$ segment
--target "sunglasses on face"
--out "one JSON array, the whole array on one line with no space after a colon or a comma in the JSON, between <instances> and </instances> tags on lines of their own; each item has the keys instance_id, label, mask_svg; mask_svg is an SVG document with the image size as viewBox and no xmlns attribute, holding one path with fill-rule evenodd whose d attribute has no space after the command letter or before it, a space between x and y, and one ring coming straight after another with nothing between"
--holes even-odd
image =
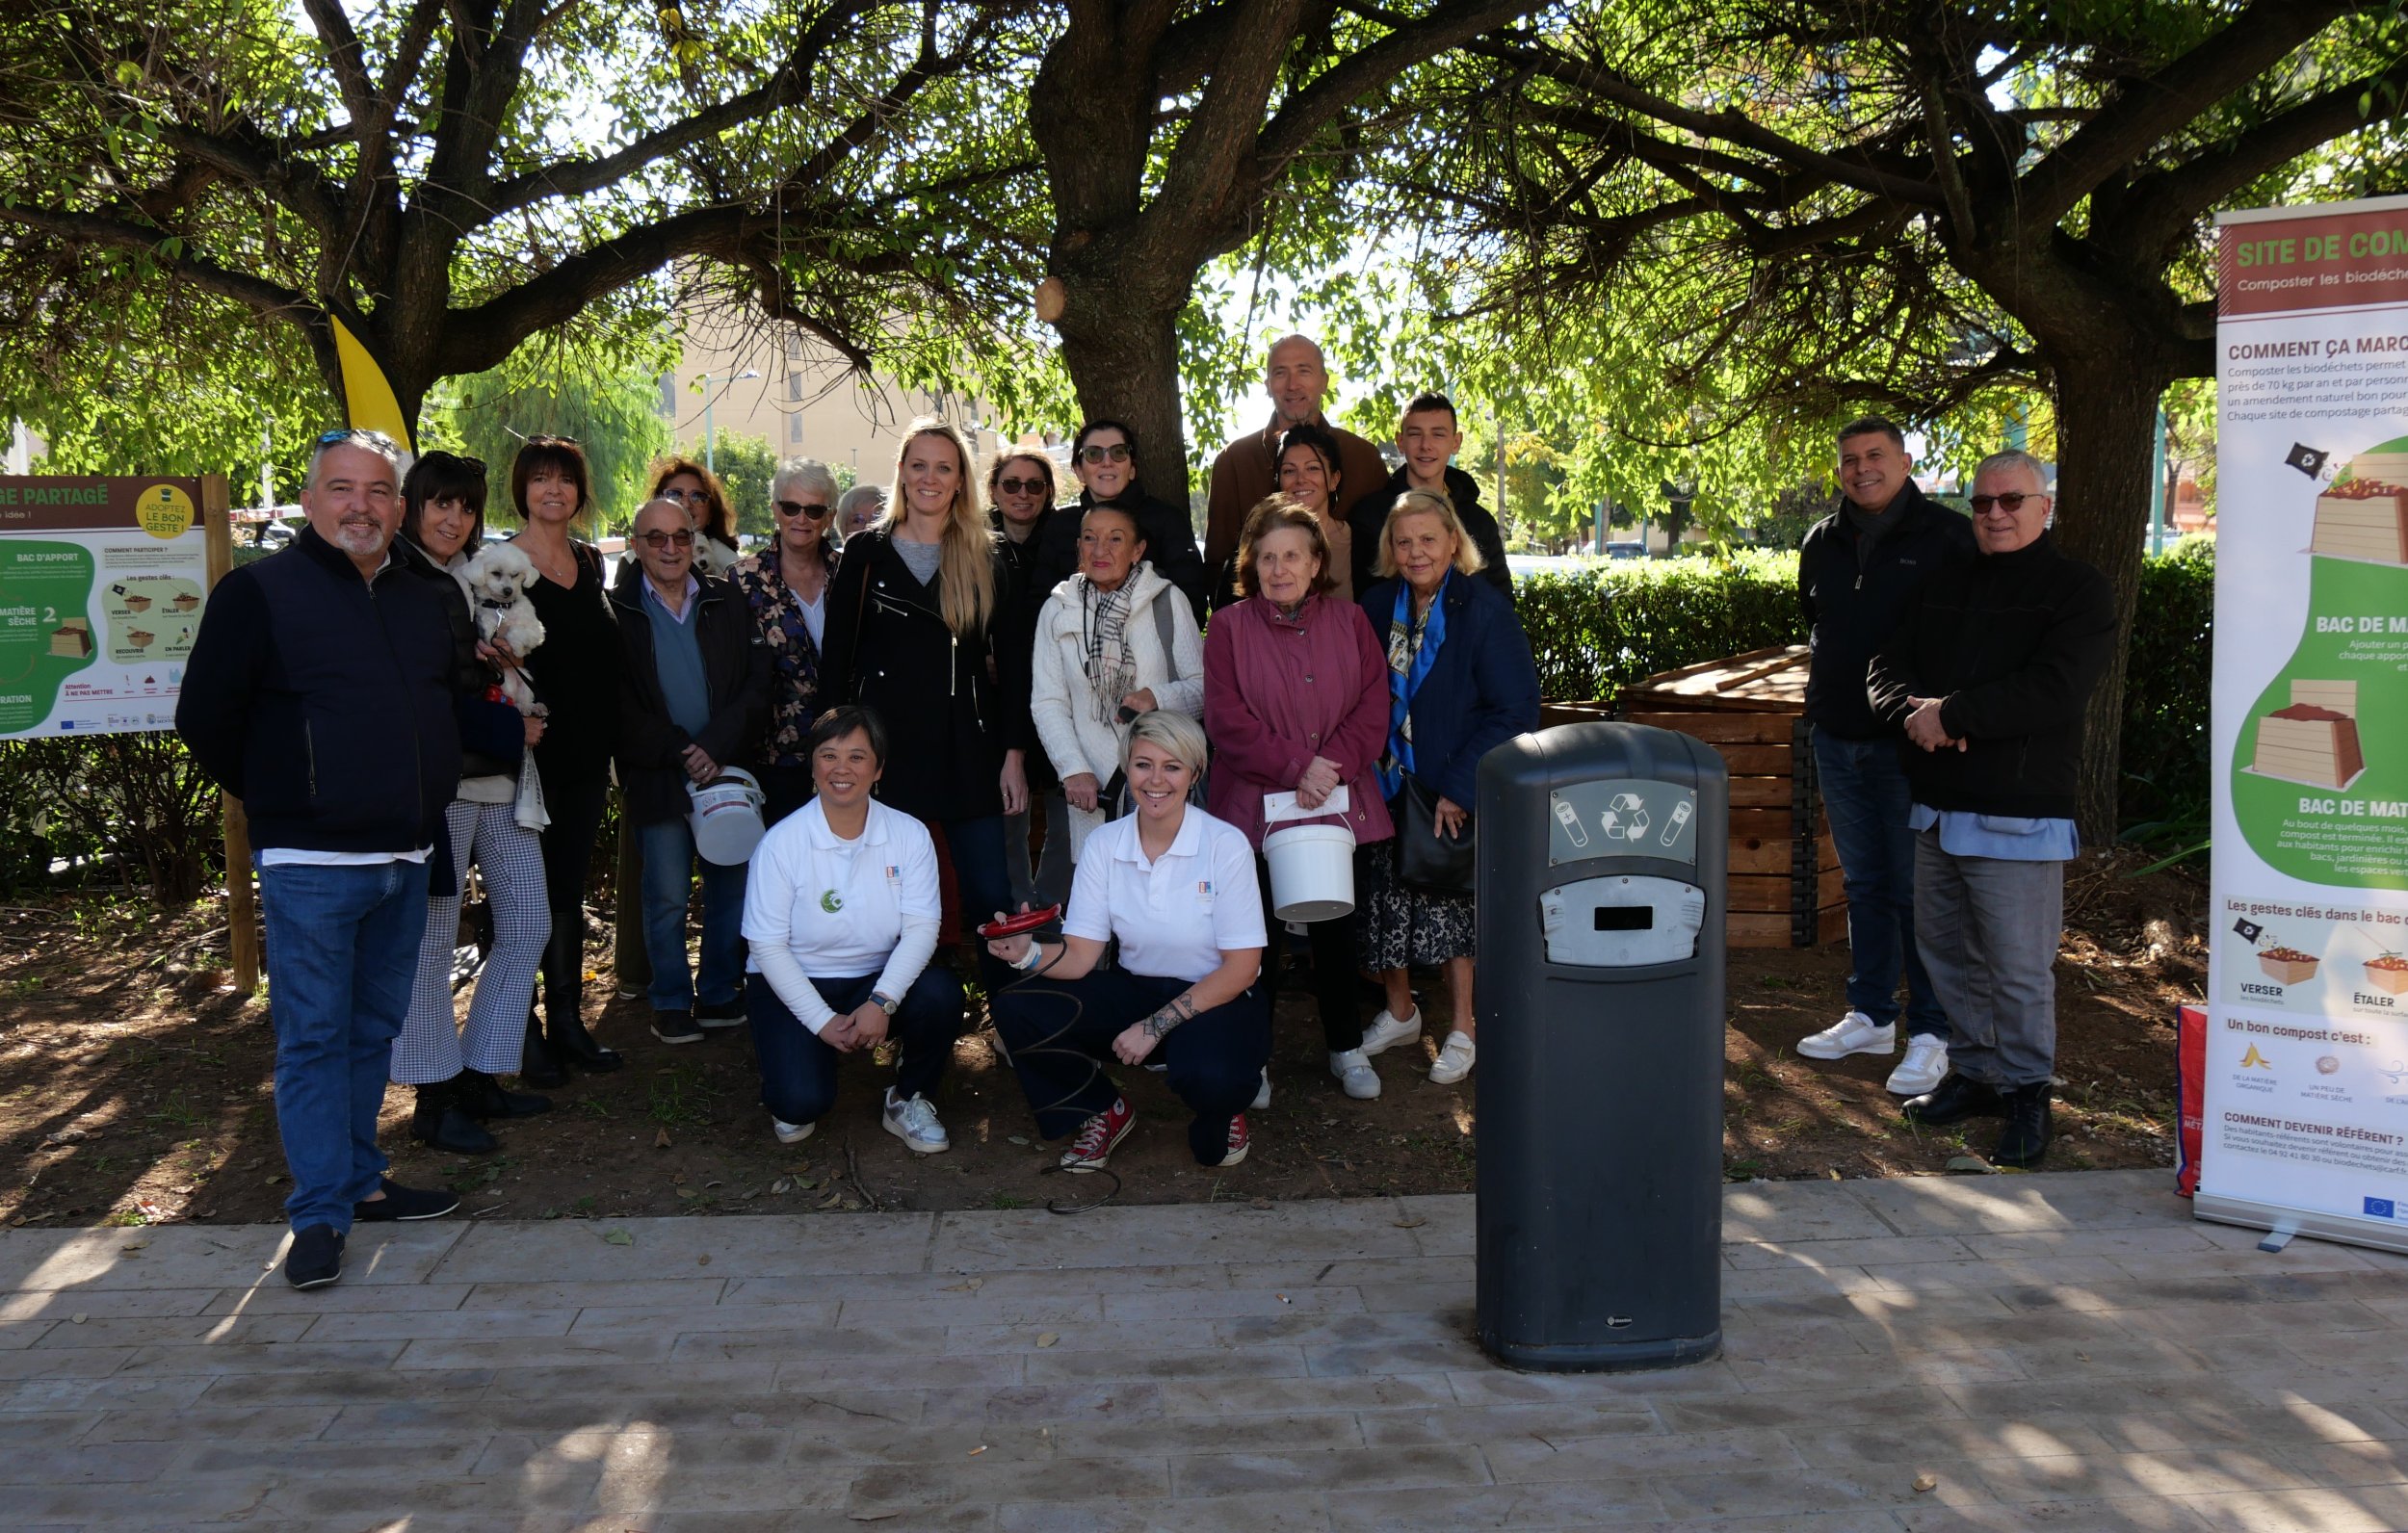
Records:
<instances>
[{"instance_id":1,"label":"sunglasses on face","mask_svg":"<svg viewBox=\"0 0 2408 1533\"><path fill-rule=\"evenodd\" d=\"M1007 477L998 480L998 489L1005 494L1016 495L1025 493L1034 494L1049 491L1051 487L1045 481L1034 478L1023 479Z\"/></svg>"},{"instance_id":2,"label":"sunglasses on face","mask_svg":"<svg viewBox=\"0 0 2408 1533\"><path fill-rule=\"evenodd\" d=\"M2028 500L2047 500L2045 495L2009 492L1996 495L1976 495L1969 498L1973 513L1977 516L1985 514L1993 507L2011 515L2017 513Z\"/></svg>"},{"instance_id":3,"label":"sunglasses on face","mask_svg":"<svg viewBox=\"0 0 2408 1533\"><path fill-rule=\"evenodd\" d=\"M690 502L695 503L708 504L709 496L707 491L698 489L693 490L678 488L664 488L660 493L659 498L684 505Z\"/></svg>"},{"instance_id":4,"label":"sunglasses on face","mask_svg":"<svg viewBox=\"0 0 2408 1533\"><path fill-rule=\"evenodd\" d=\"M1092 445L1081 449L1079 455L1081 461L1089 465L1097 465L1108 461L1115 463L1127 462L1131 455L1130 447L1125 443L1116 443L1106 446Z\"/></svg>"},{"instance_id":5,"label":"sunglasses on face","mask_svg":"<svg viewBox=\"0 0 2408 1533\"><path fill-rule=\"evenodd\" d=\"M654 551L659 552L672 545L679 548L691 548L695 537L691 530L680 530L673 532L654 531L638 534L639 539Z\"/></svg>"},{"instance_id":6,"label":"sunglasses on face","mask_svg":"<svg viewBox=\"0 0 2408 1533\"><path fill-rule=\"evenodd\" d=\"M779 515L790 517L799 515L807 517L814 521L823 520L832 513L832 507L824 504L801 503L781 499L773 502L773 507Z\"/></svg>"}]
</instances>

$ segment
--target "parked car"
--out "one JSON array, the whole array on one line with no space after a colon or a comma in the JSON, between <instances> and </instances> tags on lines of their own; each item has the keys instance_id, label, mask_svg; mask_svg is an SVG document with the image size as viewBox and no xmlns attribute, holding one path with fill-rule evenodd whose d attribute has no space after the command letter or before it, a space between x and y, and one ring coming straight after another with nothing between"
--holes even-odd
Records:
<instances>
[{"instance_id":1,"label":"parked car","mask_svg":"<svg viewBox=\"0 0 2408 1533\"><path fill-rule=\"evenodd\" d=\"M1635 540L1625 541L1610 541L1604 545L1604 557L1616 559L1645 559L1648 553L1643 542Z\"/></svg>"}]
</instances>

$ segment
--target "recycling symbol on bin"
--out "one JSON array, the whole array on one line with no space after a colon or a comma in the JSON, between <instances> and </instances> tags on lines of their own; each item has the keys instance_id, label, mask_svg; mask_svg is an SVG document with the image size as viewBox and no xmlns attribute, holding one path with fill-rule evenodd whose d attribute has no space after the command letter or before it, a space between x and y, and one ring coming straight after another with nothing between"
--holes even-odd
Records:
<instances>
[{"instance_id":1,"label":"recycling symbol on bin","mask_svg":"<svg viewBox=\"0 0 2408 1533\"><path fill-rule=\"evenodd\" d=\"M1600 828L1607 839L1617 839L1635 843L1644 838L1651 824L1642 796L1635 792L1625 792L1614 794L1608 809L1600 814Z\"/></svg>"}]
</instances>

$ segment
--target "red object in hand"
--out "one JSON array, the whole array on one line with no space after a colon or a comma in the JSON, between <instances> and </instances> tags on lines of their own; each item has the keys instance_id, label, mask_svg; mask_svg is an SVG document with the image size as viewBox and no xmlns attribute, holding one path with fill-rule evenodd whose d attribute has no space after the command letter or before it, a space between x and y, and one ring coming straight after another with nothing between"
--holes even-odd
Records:
<instances>
[{"instance_id":1,"label":"red object in hand","mask_svg":"<svg viewBox=\"0 0 2408 1533\"><path fill-rule=\"evenodd\" d=\"M1061 913L1060 905L1049 905L981 924L975 929L982 938L996 940L1033 931L1058 919Z\"/></svg>"}]
</instances>

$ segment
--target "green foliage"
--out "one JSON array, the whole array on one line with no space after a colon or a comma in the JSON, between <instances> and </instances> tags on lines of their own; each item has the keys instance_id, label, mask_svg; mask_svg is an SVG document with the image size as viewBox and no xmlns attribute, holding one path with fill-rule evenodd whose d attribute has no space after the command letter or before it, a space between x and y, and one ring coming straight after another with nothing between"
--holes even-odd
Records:
<instances>
[{"instance_id":1,"label":"green foliage","mask_svg":"<svg viewBox=\"0 0 2408 1533\"><path fill-rule=\"evenodd\" d=\"M2212 537L2179 539L2163 556L2144 561L2129 656L2124 713L2124 773L2118 817L2124 826L2204 832L2208 818L2211 773L2212 645L2215 544Z\"/></svg>"},{"instance_id":2,"label":"green foliage","mask_svg":"<svg viewBox=\"0 0 2408 1533\"><path fill-rule=\"evenodd\" d=\"M0 887L25 887L45 876L52 857L97 867L113 861L116 877L129 894L142 886L162 903L186 903L202 893L222 860L221 796L173 732L0 741Z\"/></svg>"},{"instance_id":3,"label":"green foliage","mask_svg":"<svg viewBox=\"0 0 2408 1533\"><path fill-rule=\"evenodd\" d=\"M628 524L648 488L647 468L669 445L668 426L654 408L658 394L653 373L626 366L615 372L589 371L572 354L549 348L524 350L501 369L445 381L431 398L420 435L422 447L452 446L486 461L492 493L487 518L505 527L514 521L508 501L509 469L524 438L537 434L563 435L580 441L592 470L596 530L615 531Z\"/></svg>"},{"instance_id":4,"label":"green foliage","mask_svg":"<svg viewBox=\"0 0 2408 1533\"><path fill-rule=\"evenodd\" d=\"M715 447L716 469L735 511L739 533L766 535L771 532L770 494L778 457L764 436L720 432Z\"/></svg>"}]
</instances>

